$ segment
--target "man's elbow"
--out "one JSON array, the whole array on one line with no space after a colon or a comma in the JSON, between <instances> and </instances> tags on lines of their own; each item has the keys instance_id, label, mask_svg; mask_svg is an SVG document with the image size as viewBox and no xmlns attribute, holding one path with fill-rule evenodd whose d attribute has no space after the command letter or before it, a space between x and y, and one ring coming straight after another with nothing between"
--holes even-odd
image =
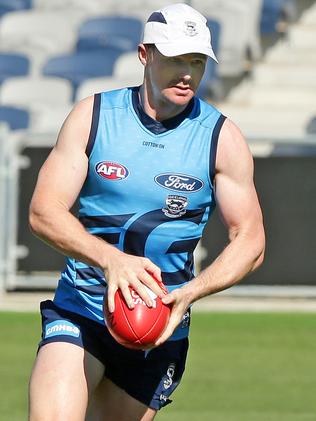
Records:
<instances>
[{"instance_id":1,"label":"man's elbow","mask_svg":"<svg viewBox=\"0 0 316 421\"><path fill-rule=\"evenodd\" d=\"M265 237L264 232L260 232L262 233L259 233L257 238L256 241L256 247L254 248L255 252L255 256L253 265L252 270L253 271L260 267L262 264L264 260L265 252Z\"/></svg>"},{"instance_id":2,"label":"man's elbow","mask_svg":"<svg viewBox=\"0 0 316 421\"><path fill-rule=\"evenodd\" d=\"M32 234L36 235L36 234L38 230L38 219L35 213L30 209L28 217L28 224L29 228L32 233Z\"/></svg>"},{"instance_id":3,"label":"man's elbow","mask_svg":"<svg viewBox=\"0 0 316 421\"><path fill-rule=\"evenodd\" d=\"M254 263L252 270L253 271L259 268L262 264L264 260L264 249L261 254L257 257Z\"/></svg>"},{"instance_id":4,"label":"man's elbow","mask_svg":"<svg viewBox=\"0 0 316 421\"><path fill-rule=\"evenodd\" d=\"M28 219L28 223L30 231L36 236L41 237L41 235L43 231L43 227L45 224L43 214L36 207L31 204L29 211Z\"/></svg>"}]
</instances>

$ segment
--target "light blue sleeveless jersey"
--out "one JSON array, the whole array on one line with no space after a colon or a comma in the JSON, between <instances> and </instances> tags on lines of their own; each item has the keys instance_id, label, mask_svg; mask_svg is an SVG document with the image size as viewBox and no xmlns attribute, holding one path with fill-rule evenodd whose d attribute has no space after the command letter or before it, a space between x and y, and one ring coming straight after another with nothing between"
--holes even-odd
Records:
<instances>
[{"instance_id":1,"label":"light blue sleeveless jersey","mask_svg":"<svg viewBox=\"0 0 316 421\"><path fill-rule=\"evenodd\" d=\"M80 195L79 219L90 233L97 235L126 253L147 257L161 268L163 281L169 291L190 281L194 276L193 252L201 236L206 223L215 206L213 183L218 136L225 117L212 106L196 98L192 102L191 112L172 128L155 135L140 119L133 101L138 94L136 88L128 88L95 95L92 126L87 151L89 158L89 167L88 174ZM103 323L102 304L106 281L102 270L69 258L65 269L61 275L54 302L61 307ZM188 327L184 325L176 331L171 339L177 339L188 335Z\"/></svg>"}]
</instances>

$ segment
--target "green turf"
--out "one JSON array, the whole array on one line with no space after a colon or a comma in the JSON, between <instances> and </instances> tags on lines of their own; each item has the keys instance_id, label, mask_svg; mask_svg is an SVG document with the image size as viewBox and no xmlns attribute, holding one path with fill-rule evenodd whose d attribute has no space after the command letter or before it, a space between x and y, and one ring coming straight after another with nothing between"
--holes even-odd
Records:
<instances>
[{"instance_id":1,"label":"green turf","mask_svg":"<svg viewBox=\"0 0 316 421\"><path fill-rule=\"evenodd\" d=\"M316 319L315 314L203 313L195 313L192 320L191 345L186 372L182 384L173 395L174 403L161 411L156 420L164 421L315 421L316 417L315 391L316 387ZM0 313L1 346L0 351L0 421L26 421L27 403L27 383L33 360L39 335L39 316L35 314L13 313Z\"/></svg>"},{"instance_id":2,"label":"green turf","mask_svg":"<svg viewBox=\"0 0 316 421\"><path fill-rule=\"evenodd\" d=\"M1 335L0 358L0 421L26 421L27 417L27 391L28 379L35 354L40 333L40 319L39 315L31 313L22 313L0 312L0 329Z\"/></svg>"},{"instance_id":3,"label":"green turf","mask_svg":"<svg viewBox=\"0 0 316 421\"><path fill-rule=\"evenodd\" d=\"M189 355L187 369L182 385L174 395L175 403L161 414L160 420L187 421L197 419L201 421L307 421L316 420L315 388L316 384L316 316L311 314L194 314L191 333L191 351Z\"/></svg>"}]
</instances>

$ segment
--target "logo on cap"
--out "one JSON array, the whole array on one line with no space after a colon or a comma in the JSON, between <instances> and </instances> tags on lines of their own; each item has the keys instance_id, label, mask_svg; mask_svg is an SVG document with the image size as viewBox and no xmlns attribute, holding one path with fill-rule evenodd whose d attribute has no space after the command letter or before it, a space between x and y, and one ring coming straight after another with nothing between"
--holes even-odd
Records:
<instances>
[{"instance_id":1,"label":"logo on cap","mask_svg":"<svg viewBox=\"0 0 316 421\"><path fill-rule=\"evenodd\" d=\"M184 24L185 26L184 31L186 35L192 37L198 34L197 28L196 27L196 23L192 21L185 21Z\"/></svg>"}]
</instances>

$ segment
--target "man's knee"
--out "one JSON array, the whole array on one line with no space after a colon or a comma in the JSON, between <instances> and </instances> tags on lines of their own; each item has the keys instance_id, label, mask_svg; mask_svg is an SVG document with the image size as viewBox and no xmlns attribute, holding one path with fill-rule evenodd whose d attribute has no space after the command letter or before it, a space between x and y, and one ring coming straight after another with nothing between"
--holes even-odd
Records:
<instances>
[{"instance_id":1,"label":"man's knee","mask_svg":"<svg viewBox=\"0 0 316 421\"><path fill-rule=\"evenodd\" d=\"M31 376L29 388L29 421L63 421L67 420L76 421L83 421L85 418L89 392L95 389L97 385L103 377L104 367L99 361L79 347L69 343L56 342L43 346L39 352Z\"/></svg>"},{"instance_id":2,"label":"man's knee","mask_svg":"<svg viewBox=\"0 0 316 421\"><path fill-rule=\"evenodd\" d=\"M100 419L105 419L108 421L152 421L155 416L157 411L149 408L144 404L127 394L124 390L120 388L111 381L105 377L102 381L91 398L88 409L86 421L94 421Z\"/></svg>"}]
</instances>

